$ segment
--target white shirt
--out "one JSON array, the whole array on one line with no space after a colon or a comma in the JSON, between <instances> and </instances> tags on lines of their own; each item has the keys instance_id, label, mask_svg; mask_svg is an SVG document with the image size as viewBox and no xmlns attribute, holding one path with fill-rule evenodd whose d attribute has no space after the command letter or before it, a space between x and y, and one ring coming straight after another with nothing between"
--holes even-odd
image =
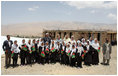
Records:
<instances>
[{"instance_id":1,"label":"white shirt","mask_svg":"<svg viewBox=\"0 0 118 76\"><path fill-rule=\"evenodd\" d=\"M31 47L36 45L33 43L32 42Z\"/></svg>"},{"instance_id":2,"label":"white shirt","mask_svg":"<svg viewBox=\"0 0 118 76\"><path fill-rule=\"evenodd\" d=\"M44 46L47 48L45 49L49 49L49 45Z\"/></svg>"},{"instance_id":3,"label":"white shirt","mask_svg":"<svg viewBox=\"0 0 118 76\"><path fill-rule=\"evenodd\" d=\"M60 38L59 40L57 37L56 42L62 43L62 39Z\"/></svg>"},{"instance_id":4,"label":"white shirt","mask_svg":"<svg viewBox=\"0 0 118 76\"><path fill-rule=\"evenodd\" d=\"M67 43L71 41L71 39L69 37L68 39L64 38L65 43Z\"/></svg>"},{"instance_id":5,"label":"white shirt","mask_svg":"<svg viewBox=\"0 0 118 76\"><path fill-rule=\"evenodd\" d=\"M62 47L63 51L65 48L65 46L63 44Z\"/></svg>"},{"instance_id":6,"label":"white shirt","mask_svg":"<svg viewBox=\"0 0 118 76\"><path fill-rule=\"evenodd\" d=\"M81 41L79 40L77 41L78 45Z\"/></svg>"},{"instance_id":7,"label":"white shirt","mask_svg":"<svg viewBox=\"0 0 118 76\"><path fill-rule=\"evenodd\" d=\"M98 50L99 46L99 43L95 43L95 41L92 45L93 48L97 50Z\"/></svg>"},{"instance_id":8,"label":"white shirt","mask_svg":"<svg viewBox=\"0 0 118 76\"><path fill-rule=\"evenodd\" d=\"M75 43L76 45L76 41L75 40L71 40L71 44Z\"/></svg>"},{"instance_id":9,"label":"white shirt","mask_svg":"<svg viewBox=\"0 0 118 76\"><path fill-rule=\"evenodd\" d=\"M24 43L20 44L19 48L20 46L22 49L22 45L26 45L27 44Z\"/></svg>"},{"instance_id":10,"label":"white shirt","mask_svg":"<svg viewBox=\"0 0 118 76\"><path fill-rule=\"evenodd\" d=\"M31 42L30 44L28 43L27 45L29 49L30 51L31 49Z\"/></svg>"},{"instance_id":11,"label":"white shirt","mask_svg":"<svg viewBox=\"0 0 118 76\"><path fill-rule=\"evenodd\" d=\"M82 46L76 48L78 49L77 53L80 53L80 57L81 55L81 54L84 50Z\"/></svg>"},{"instance_id":12,"label":"white shirt","mask_svg":"<svg viewBox=\"0 0 118 76\"><path fill-rule=\"evenodd\" d=\"M13 44L11 50L12 51L14 51L14 53L19 53L21 51L19 50L17 45Z\"/></svg>"},{"instance_id":13,"label":"white shirt","mask_svg":"<svg viewBox=\"0 0 118 76\"><path fill-rule=\"evenodd\" d=\"M81 42L82 45L86 46L88 44L85 42Z\"/></svg>"},{"instance_id":14,"label":"white shirt","mask_svg":"<svg viewBox=\"0 0 118 76\"><path fill-rule=\"evenodd\" d=\"M90 41L89 39L89 43L91 46L94 42L94 40Z\"/></svg>"},{"instance_id":15,"label":"white shirt","mask_svg":"<svg viewBox=\"0 0 118 76\"><path fill-rule=\"evenodd\" d=\"M56 49L60 50L58 49L60 49L60 45L56 45Z\"/></svg>"},{"instance_id":16,"label":"white shirt","mask_svg":"<svg viewBox=\"0 0 118 76\"><path fill-rule=\"evenodd\" d=\"M89 50L90 45L85 46L87 47L87 50Z\"/></svg>"},{"instance_id":17,"label":"white shirt","mask_svg":"<svg viewBox=\"0 0 118 76\"><path fill-rule=\"evenodd\" d=\"M44 46L40 46L42 47L42 51L44 51Z\"/></svg>"},{"instance_id":18,"label":"white shirt","mask_svg":"<svg viewBox=\"0 0 118 76\"><path fill-rule=\"evenodd\" d=\"M74 48L73 50L72 48L71 55L71 57L73 53L76 53L76 48Z\"/></svg>"},{"instance_id":19,"label":"white shirt","mask_svg":"<svg viewBox=\"0 0 118 76\"><path fill-rule=\"evenodd\" d=\"M66 48L66 53L68 53L69 49L71 52L71 48L69 47Z\"/></svg>"},{"instance_id":20,"label":"white shirt","mask_svg":"<svg viewBox=\"0 0 118 76\"><path fill-rule=\"evenodd\" d=\"M50 46L50 49L52 49L52 43ZM56 48L56 45L54 43L54 48Z\"/></svg>"}]
</instances>

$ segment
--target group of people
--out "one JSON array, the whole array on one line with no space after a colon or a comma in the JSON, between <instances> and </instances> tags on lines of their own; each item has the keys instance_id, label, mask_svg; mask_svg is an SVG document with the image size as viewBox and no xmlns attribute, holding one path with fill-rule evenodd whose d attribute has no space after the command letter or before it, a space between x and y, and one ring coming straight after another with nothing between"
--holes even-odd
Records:
<instances>
[{"instance_id":1,"label":"group of people","mask_svg":"<svg viewBox=\"0 0 118 76\"><path fill-rule=\"evenodd\" d=\"M17 66L18 56L20 59L20 64L21 66L28 65L32 65L34 63L44 64L43 65L46 63L48 64L50 63L54 63L59 62L60 64L69 66L73 67L82 68L82 61L85 63L83 64L89 66L94 65L98 65L99 63L99 58L100 46L98 41L96 37L94 40L91 36L90 39L86 40L85 39L85 38L78 39L77 42L72 35L70 39L67 34L64 39L61 39L60 35L57 35L57 39L53 39L48 35L50 34L46 33L45 37L38 40L33 39L31 42L30 38L26 44L25 39L22 40L22 44L20 45L17 44L17 40L16 39L13 43L10 39L10 35L7 35L7 40L4 41L3 45L3 49L5 52L5 65L6 69L10 66L11 62L11 57L13 60L13 67ZM106 41L103 45L103 63L100 63L104 65L109 65L110 56L111 52L111 46L107 38ZM107 59L107 64L106 62Z\"/></svg>"}]
</instances>

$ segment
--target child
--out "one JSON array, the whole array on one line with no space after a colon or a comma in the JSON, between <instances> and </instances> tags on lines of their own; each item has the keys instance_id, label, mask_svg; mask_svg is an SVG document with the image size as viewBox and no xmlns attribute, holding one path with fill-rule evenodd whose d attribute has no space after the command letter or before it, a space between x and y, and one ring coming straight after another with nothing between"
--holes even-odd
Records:
<instances>
[{"instance_id":1,"label":"child","mask_svg":"<svg viewBox=\"0 0 118 76\"><path fill-rule=\"evenodd\" d=\"M75 65L76 59L76 55L75 57L77 50L75 47L75 45L72 45L71 53L70 57L71 56L70 60L71 58L71 62L70 66L74 67Z\"/></svg>"},{"instance_id":2,"label":"child","mask_svg":"<svg viewBox=\"0 0 118 76\"><path fill-rule=\"evenodd\" d=\"M39 47L40 59L40 63L44 65L45 61L45 53L44 49L45 51L44 42L42 42L40 47Z\"/></svg>"},{"instance_id":3,"label":"child","mask_svg":"<svg viewBox=\"0 0 118 76\"><path fill-rule=\"evenodd\" d=\"M27 64L31 64L32 56L31 44L31 40L29 40L27 45L28 47L27 60Z\"/></svg>"},{"instance_id":4,"label":"child","mask_svg":"<svg viewBox=\"0 0 118 76\"><path fill-rule=\"evenodd\" d=\"M32 63L35 63L36 61L36 51L35 42L35 38L32 42L31 48L32 52Z\"/></svg>"},{"instance_id":5,"label":"child","mask_svg":"<svg viewBox=\"0 0 118 76\"><path fill-rule=\"evenodd\" d=\"M56 63L56 51L55 47L56 47L54 40L52 40L50 47L50 55L51 63Z\"/></svg>"},{"instance_id":6,"label":"child","mask_svg":"<svg viewBox=\"0 0 118 76\"><path fill-rule=\"evenodd\" d=\"M50 64L49 63L50 56L49 53L50 53L49 44L47 41L45 47L45 52L46 58L45 59L46 63Z\"/></svg>"},{"instance_id":7,"label":"child","mask_svg":"<svg viewBox=\"0 0 118 76\"><path fill-rule=\"evenodd\" d=\"M61 64L66 64L66 51L65 53L66 49L66 46L64 40L61 45Z\"/></svg>"},{"instance_id":8,"label":"child","mask_svg":"<svg viewBox=\"0 0 118 76\"><path fill-rule=\"evenodd\" d=\"M39 58L38 54L39 50L38 44L39 46L39 40L37 40L35 44L35 50L36 48L35 55L36 62L38 62L38 56Z\"/></svg>"},{"instance_id":9,"label":"child","mask_svg":"<svg viewBox=\"0 0 118 76\"><path fill-rule=\"evenodd\" d=\"M28 46L27 48L27 45L25 43L25 38L24 40L23 38L22 43L19 48L20 50L20 54L21 62L21 66L24 65L25 65L26 54Z\"/></svg>"},{"instance_id":10,"label":"child","mask_svg":"<svg viewBox=\"0 0 118 76\"><path fill-rule=\"evenodd\" d=\"M86 53L84 57L84 64L90 66L90 65L92 62L92 47L89 43L89 41L87 41L87 47L86 45L87 48Z\"/></svg>"},{"instance_id":11,"label":"child","mask_svg":"<svg viewBox=\"0 0 118 76\"><path fill-rule=\"evenodd\" d=\"M66 46L66 65L69 65L70 61L69 59L71 51L71 47L69 46L72 45L68 43Z\"/></svg>"},{"instance_id":12,"label":"child","mask_svg":"<svg viewBox=\"0 0 118 76\"><path fill-rule=\"evenodd\" d=\"M17 65L18 55L19 52L18 47L17 41L15 40L13 45L12 46L11 50L12 52L11 57L12 55L13 61L13 68Z\"/></svg>"},{"instance_id":13,"label":"child","mask_svg":"<svg viewBox=\"0 0 118 76\"><path fill-rule=\"evenodd\" d=\"M61 46L59 42L57 42L56 47L56 61L59 62L60 62L60 55L61 51L60 53L61 49Z\"/></svg>"},{"instance_id":14,"label":"child","mask_svg":"<svg viewBox=\"0 0 118 76\"><path fill-rule=\"evenodd\" d=\"M82 55L84 50L80 42L79 45L77 48L76 60L77 62L77 67L82 68Z\"/></svg>"}]
</instances>

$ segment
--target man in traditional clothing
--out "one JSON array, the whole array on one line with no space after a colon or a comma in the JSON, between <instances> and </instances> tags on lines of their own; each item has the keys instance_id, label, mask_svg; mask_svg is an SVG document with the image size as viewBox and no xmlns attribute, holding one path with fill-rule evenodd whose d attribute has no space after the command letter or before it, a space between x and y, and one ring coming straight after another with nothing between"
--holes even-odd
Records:
<instances>
[{"instance_id":1,"label":"man in traditional clothing","mask_svg":"<svg viewBox=\"0 0 118 76\"><path fill-rule=\"evenodd\" d=\"M64 43L67 43L71 41L71 40L68 35L68 33L63 40L66 42Z\"/></svg>"},{"instance_id":2,"label":"man in traditional clothing","mask_svg":"<svg viewBox=\"0 0 118 76\"><path fill-rule=\"evenodd\" d=\"M102 52L103 50L103 63L100 63L104 65L109 65L109 63L111 56L110 58L111 52L112 50L111 45L108 40L107 38L106 41L103 45ZM104 62L108 61L107 62L107 63Z\"/></svg>"},{"instance_id":3,"label":"man in traditional clothing","mask_svg":"<svg viewBox=\"0 0 118 76\"><path fill-rule=\"evenodd\" d=\"M10 35L7 35L7 40L4 41L3 45L3 49L5 52L5 65L6 69L10 66L11 60L11 48L13 43L10 39Z\"/></svg>"}]
</instances>

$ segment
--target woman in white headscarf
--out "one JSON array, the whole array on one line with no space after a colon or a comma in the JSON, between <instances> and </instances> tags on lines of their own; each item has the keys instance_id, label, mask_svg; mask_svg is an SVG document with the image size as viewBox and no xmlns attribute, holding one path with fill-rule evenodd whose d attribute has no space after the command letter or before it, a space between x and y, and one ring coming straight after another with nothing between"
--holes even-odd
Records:
<instances>
[{"instance_id":1,"label":"woman in white headscarf","mask_svg":"<svg viewBox=\"0 0 118 76\"><path fill-rule=\"evenodd\" d=\"M99 49L100 51L99 47L100 48L97 38L96 39L95 37L94 42L92 45L93 48L92 53L92 64L94 65L98 65L99 61Z\"/></svg>"}]
</instances>

